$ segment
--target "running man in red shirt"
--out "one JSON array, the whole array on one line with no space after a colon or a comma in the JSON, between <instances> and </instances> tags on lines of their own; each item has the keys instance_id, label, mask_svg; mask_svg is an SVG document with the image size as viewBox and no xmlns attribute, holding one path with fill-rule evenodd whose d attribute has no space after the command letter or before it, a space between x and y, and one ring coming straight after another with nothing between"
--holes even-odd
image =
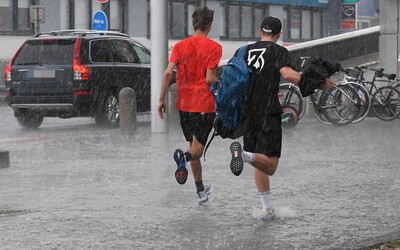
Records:
<instances>
[{"instance_id":1,"label":"running man in red shirt","mask_svg":"<svg viewBox=\"0 0 400 250\"><path fill-rule=\"evenodd\" d=\"M186 182L188 173L186 166L190 160L190 163L199 199L199 204L205 204L208 200L208 196L213 190L212 185L207 183L203 184L202 175L202 168L200 160L215 118L215 100L210 91L210 85L218 81L216 74L218 65L222 55L222 49L221 45L207 37L211 29L213 20L214 12L208 8L204 7L195 11L192 16L192 21L194 29L194 35L177 43L173 48L169 63L164 73L158 108L158 112L161 119L164 119L164 113L166 108L165 99L175 67L177 68L176 77L176 81L178 88L178 96L176 106L179 111L181 127L184 135L189 144L189 148L185 152L178 148L174 153L174 159L177 164L177 169L175 173L175 177L178 183L183 184Z\"/></svg>"}]
</instances>

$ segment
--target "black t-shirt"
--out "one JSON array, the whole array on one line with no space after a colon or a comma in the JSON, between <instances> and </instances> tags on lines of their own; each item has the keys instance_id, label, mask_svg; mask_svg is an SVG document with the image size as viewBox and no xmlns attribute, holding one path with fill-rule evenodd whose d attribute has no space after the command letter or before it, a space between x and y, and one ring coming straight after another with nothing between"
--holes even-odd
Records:
<instances>
[{"instance_id":1,"label":"black t-shirt","mask_svg":"<svg viewBox=\"0 0 400 250\"><path fill-rule=\"evenodd\" d=\"M266 41L259 41L255 43L248 45L247 57L246 60L248 65L252 67L255 74L255 79L248 94L246 104L246 113L251 115L251 117L257 117L269 114L279 114L283 112L278 98L278 94L280 79L280 74L279 70L283 67L290 66L290 55L287 49L272 42Z\"/></svg>"}]
</instances>

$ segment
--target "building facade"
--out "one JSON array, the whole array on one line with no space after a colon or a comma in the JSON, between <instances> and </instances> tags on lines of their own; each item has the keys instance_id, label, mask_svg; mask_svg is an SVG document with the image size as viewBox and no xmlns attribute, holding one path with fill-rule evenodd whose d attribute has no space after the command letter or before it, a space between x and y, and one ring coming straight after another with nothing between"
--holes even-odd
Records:
<instances>
[{"instance_id":1,"label":"building facade","mask_svg":"<svg viewBox=\"0 0 400 250\"><path fill-rule=\"evenodd\" d=\"M150 34L150 0L37 0L0 0L0 26L1 46L9 49L0 51L0 60L9 60L13 54L27 37L33 35L37 32L46 32L54 30L77 29L91 29L93 24L93 14L99 11L104 12L108 18L108 29L129 34L141 42L149 46L151 41ZM223 59L231 57L235 49L241 44L258 40L258 29L263 17L270 15L278 16L283 22L283 34L279 42L286 45L312 40L347 31L340 28L340 11L342 0L204 0L200 1L215 11L213 28L209 36L223 45L224 49ZM169 46L172 47L175 42L192 34L191 15L199 4L199 0L168 0L168 32ZM368 21L361 21L360 29L375 25L370 16L377 18L378 8L377 0L360 0L357 4L362 17ZM42 21L37 21L37 27L31 22L32 14L29 8L33 5L44 6Z\"/></svg>"}]
</instances>

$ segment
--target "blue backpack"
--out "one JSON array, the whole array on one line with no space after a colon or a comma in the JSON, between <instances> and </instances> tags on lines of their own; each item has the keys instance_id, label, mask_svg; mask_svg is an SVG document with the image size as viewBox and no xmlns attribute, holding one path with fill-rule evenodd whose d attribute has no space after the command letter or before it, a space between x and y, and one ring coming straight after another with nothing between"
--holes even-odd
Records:
<instances>
[{"instance_id":1,"label":"blue backpack","mask_svg":"<svg viewBox=\"0 0 400 250\"><path fill-rule=\"evenodd\" d=\"M238 53L228 61L227 65L223 69L220 81L211 85L210 90L214 96L216 101L216 105L217 115L214 121L214 132L211 138L205 147L204 158L205 159L206 152L214 137L217 135L221 136L223 139L228 138L235 139L240 137L243 135L244 127L244 121L246 98L249 87L253 81L253 70L248 66L245 58L247 54L248 45L239 48Z\"/></svg>"},{"instance_id":2,"label":"blue backpack","mask_svg":"<svg viewBox=\"0 0 400 250\"><path fill-rule=\"evenodd\" d=\"M245 100L249 86L253 81L253 70L248 66L245 58L247 54L248 45L239 48L238 53L234 57L229 60L227 64L223 69L220 81L211 85L210 89L216 100L216 104L217 116L214 123L214 128L216 132L216 135L220 135L223 138L227 138L236 139L243 135L243 121L245 109Z\"/></svg>"}]
</instances>

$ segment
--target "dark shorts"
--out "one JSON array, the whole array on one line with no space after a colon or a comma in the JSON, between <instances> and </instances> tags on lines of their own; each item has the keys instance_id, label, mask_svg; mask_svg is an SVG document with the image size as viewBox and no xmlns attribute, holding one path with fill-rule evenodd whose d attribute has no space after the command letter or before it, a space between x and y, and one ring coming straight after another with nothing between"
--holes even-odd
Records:
<instances>
[{"instance_id":1,"label":"dark shorts","mask_svg":"<svg viewBox=\"0 0 400 250\"><path fill-rule=\"evenodd\" d=\"M187 141L192 142L194 135L198 141L203 145L207 143L208 136L212 130L215 117L215 113L205 113L185 112L179 111L181 127L182 127L183 133Z\"/></svg>"},{"instance_id":2,"label":"dark shorts","mask_svg":"<svg viewBox=\"0 0 400 250\"><path fill-rule=\"evenodd\" d=\"M270 157L280 157L281 153L282 139L281 114L271 114L253 118L255 119L249 124L243 137L244 146L244 150L250 152L263 154Z\"/></svg>"}]
</instances>

